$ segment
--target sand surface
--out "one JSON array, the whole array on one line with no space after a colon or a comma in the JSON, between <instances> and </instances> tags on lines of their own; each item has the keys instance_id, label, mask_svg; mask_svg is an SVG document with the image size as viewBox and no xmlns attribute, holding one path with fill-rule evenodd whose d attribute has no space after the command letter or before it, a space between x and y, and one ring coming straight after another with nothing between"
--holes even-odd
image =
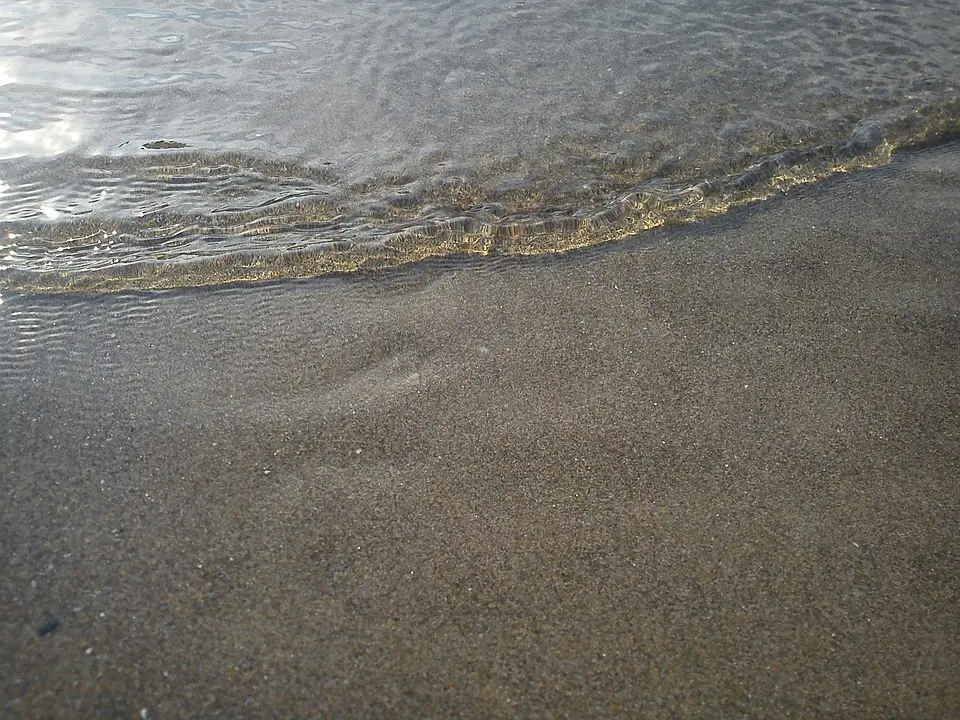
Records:
<instances>
[{"instance_id":1,"label":"sand surface","mask_svg":"<svg viewBox=\"0 0 960 720\"><path fill-rule=\"evenodd\" d=\"M0 707L5 717L620 717L946 718L960 710L960 147L901 156L891 168L837 180L709 223L648 233L642 241L553 260L438 264L380 277L204 291L101 297L5 298L0 310Z\"/></svg>"}]
</instances>

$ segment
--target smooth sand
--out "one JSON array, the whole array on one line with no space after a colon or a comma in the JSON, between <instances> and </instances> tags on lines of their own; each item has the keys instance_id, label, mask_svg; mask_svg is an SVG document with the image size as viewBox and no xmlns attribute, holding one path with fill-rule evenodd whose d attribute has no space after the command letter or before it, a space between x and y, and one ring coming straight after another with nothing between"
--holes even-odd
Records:
<instances>
[{"instance_id":1,"label":"smooth sand","mask_svg":"<svg viewBox=\"0 0 960 720\"><path fill-rule=\"evenodd\" d=\"M0 308L0 641L3 714L8 717L286 717L950 717L960 708L960 147L898 158L893 168L844 179L708 223L648 234L644 241L556 260L428 266L382 277L224 290L99 298L7 299Z\"/></svg>"}]
</instances>

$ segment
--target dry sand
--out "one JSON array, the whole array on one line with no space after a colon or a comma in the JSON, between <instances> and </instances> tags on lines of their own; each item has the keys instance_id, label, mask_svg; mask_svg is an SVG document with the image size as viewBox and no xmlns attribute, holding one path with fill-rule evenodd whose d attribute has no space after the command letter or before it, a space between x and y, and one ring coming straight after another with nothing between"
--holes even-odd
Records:
<instances>
[{"instance_id":1,"label":"dry sand","mask_svg":"<svg viewBox=\"0 0 960 720\"><path fill-rule=\"evenodd\" d=\"M839 180L701 225L648 233L642 241L554 260L440 264L379 277L209 291L88 298L6 298L0 309L0 610L1 706L6 717L554 717L960 717L960 147L900 157L894 167Z\"/></svg>"}]
</instances>

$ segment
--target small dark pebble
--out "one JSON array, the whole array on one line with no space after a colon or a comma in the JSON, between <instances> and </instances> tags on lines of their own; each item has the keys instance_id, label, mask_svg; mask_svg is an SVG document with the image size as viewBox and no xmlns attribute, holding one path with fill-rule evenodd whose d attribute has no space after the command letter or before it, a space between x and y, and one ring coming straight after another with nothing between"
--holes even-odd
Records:
<instances>
[{"instance_id":1,"label":"small dark pebble","mask_svg":"<svg viewBox=\"0 0 960 720\"><path fill-rule=\"evenodd\" d=\"M57 617L46 622L37 629L38 637L44 637L58 630L61 623Z\"/></svg>"}]
</instances>

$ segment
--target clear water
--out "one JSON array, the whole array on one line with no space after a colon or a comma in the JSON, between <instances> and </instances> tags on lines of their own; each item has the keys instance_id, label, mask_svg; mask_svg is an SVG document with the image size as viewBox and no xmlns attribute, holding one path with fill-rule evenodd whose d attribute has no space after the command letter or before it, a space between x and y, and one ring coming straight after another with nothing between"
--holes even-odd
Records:
<instances>
[{"instance_id":1,"label":"clear water","mask_svg":"<svg viewBox=\"0 0 960 720\"><path fill-rule=\"evenodd\" d=\"M453 252L548 251L616 239L664 221L720 212L747 188L793 172L790 182L814 179L877 149L892 131L912 137L947 132L957 127L960 44L957 2L743 2L739 0L534 0L451 2L441 0L141 2L118 6L102 0L7 0L0 9L0 266L4 281L99 274L122 284L152 272L159 284L203 284L265 274L304 274ZM808 154L781 154L794 147Z\"/></svg>"}]
</instances>

